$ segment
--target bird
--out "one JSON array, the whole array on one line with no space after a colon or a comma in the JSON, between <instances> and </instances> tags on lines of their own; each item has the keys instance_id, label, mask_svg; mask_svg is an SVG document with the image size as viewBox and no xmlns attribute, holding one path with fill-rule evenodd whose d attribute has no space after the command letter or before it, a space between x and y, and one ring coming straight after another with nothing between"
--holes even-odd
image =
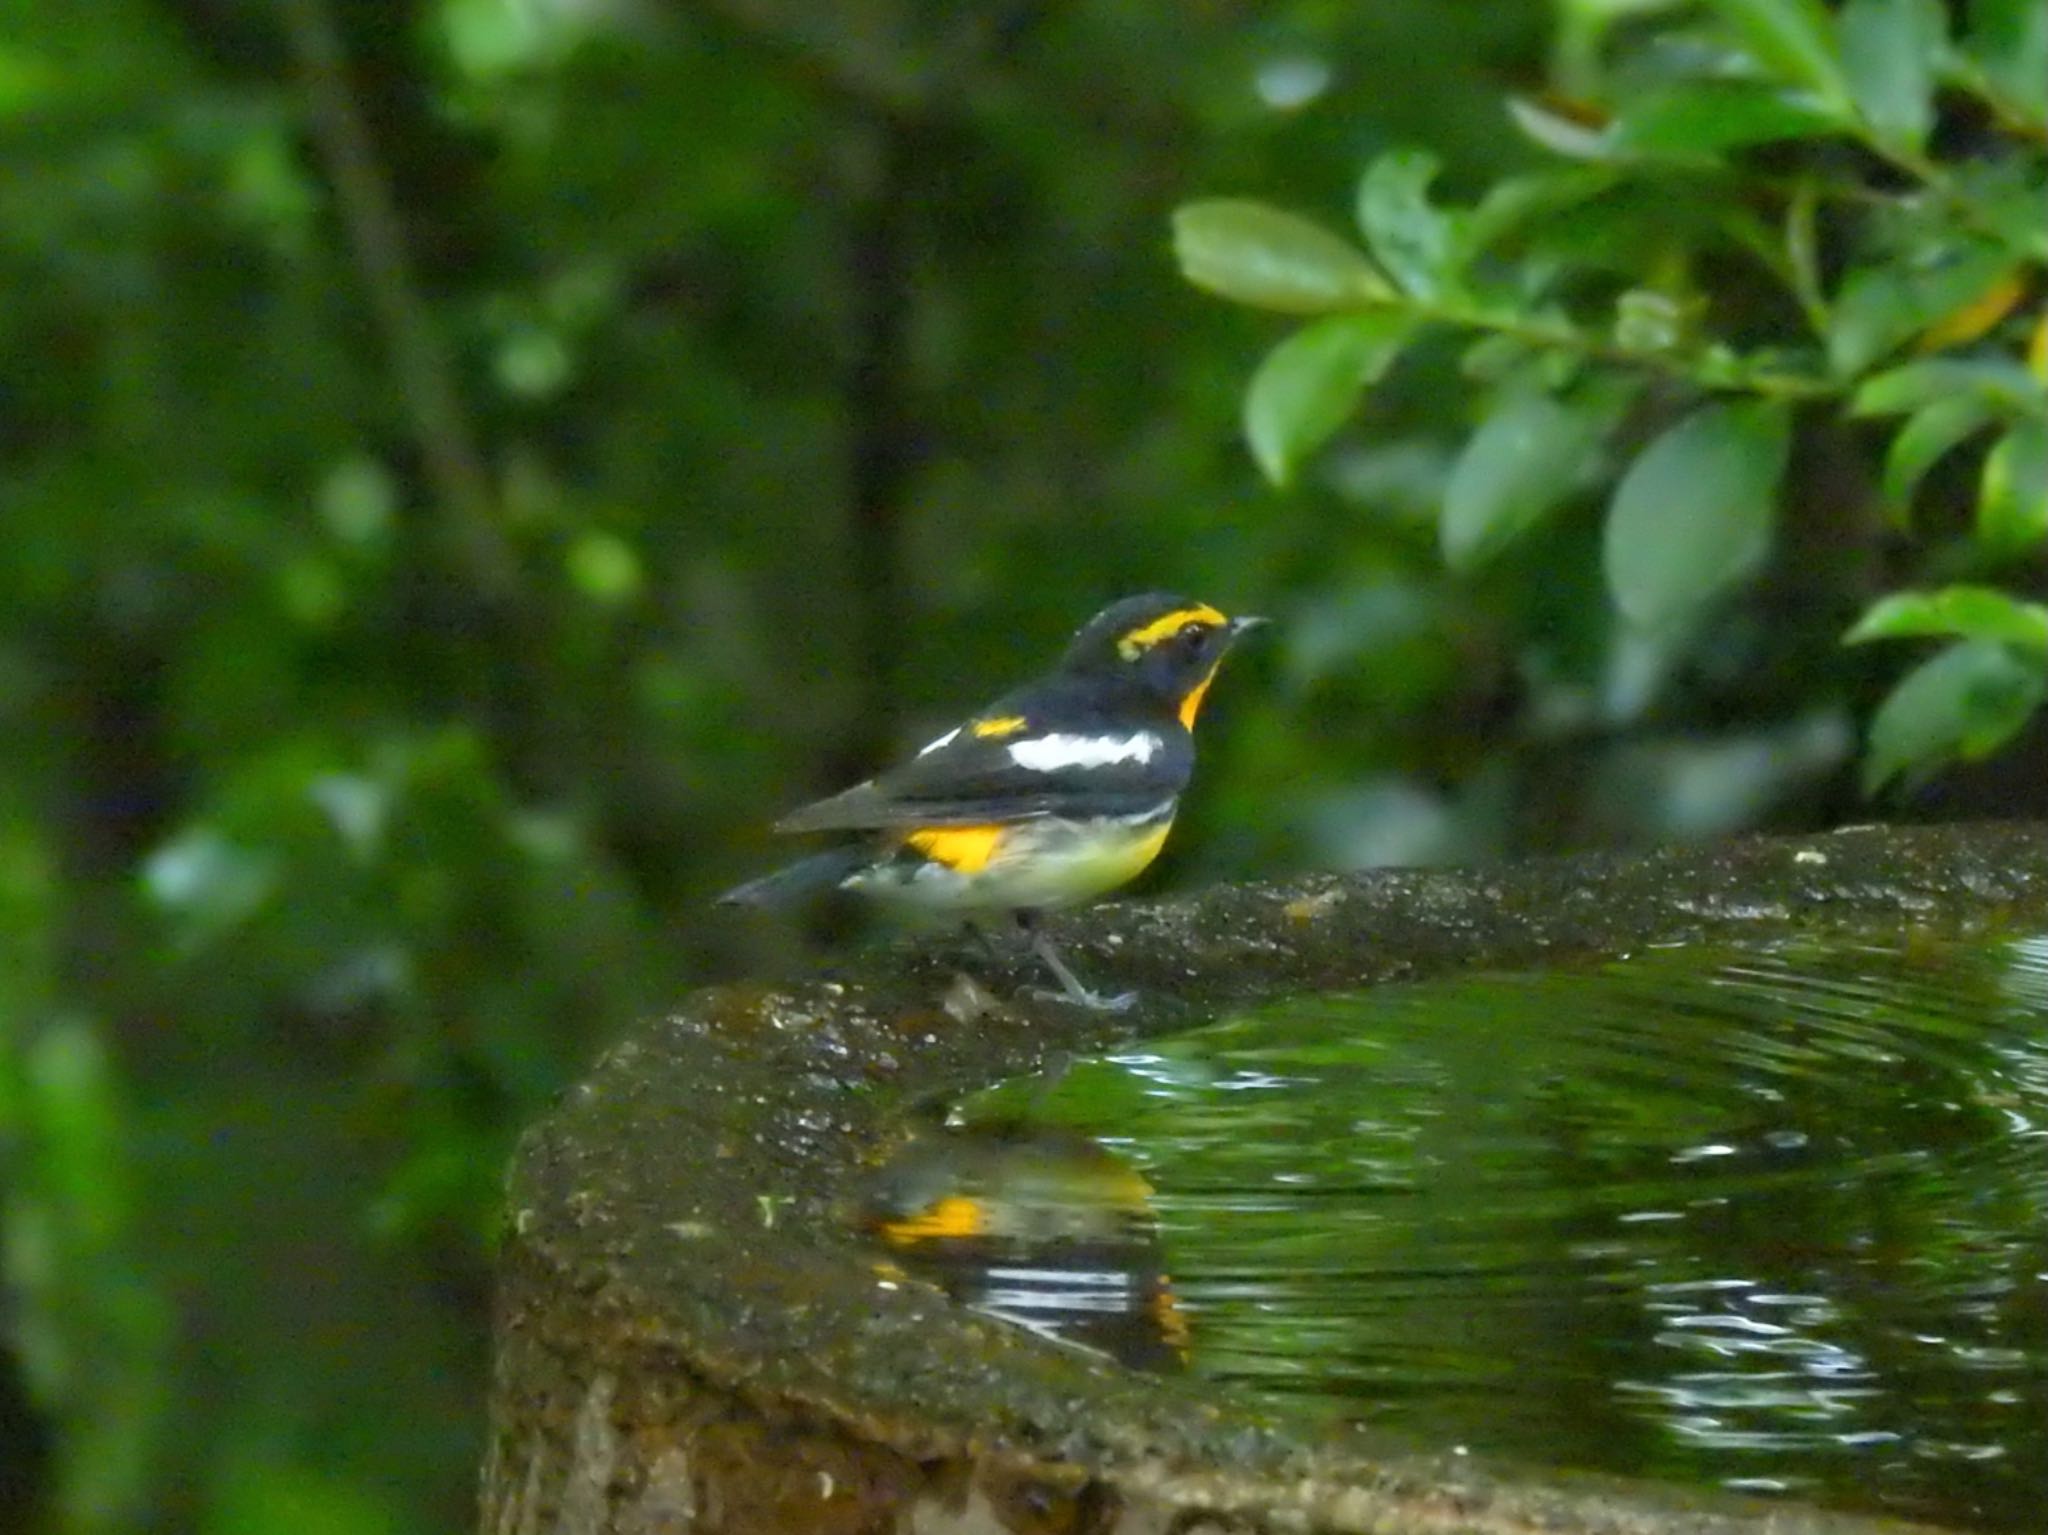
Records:
<instances>
[{"instance_id":1,"label":"bird","mask_svg":"<svg viewBox=\"0 0 2048 1535\"><path fill-rule=\"evenodd\" d=\"M1114 601L1079 628L1051 672L1004 694L882 773L780 818L773 830L786 834L840 833L842 843L727 891L719 904L774 908L835 887L901 910L978 920L1002 915L1015 923L1061 988L1053 996L1086 1008L1120 1011L1133 1004L1136 993L1102 994L1084 985L1038 924L1042 912L1088 901L1132 880L1152 862L1166 841L1194 764L1192 727L1226 655L1241 636L1267 619L1229 616L1206 602L1155 591Z\"/></svg>"}]
</instances>

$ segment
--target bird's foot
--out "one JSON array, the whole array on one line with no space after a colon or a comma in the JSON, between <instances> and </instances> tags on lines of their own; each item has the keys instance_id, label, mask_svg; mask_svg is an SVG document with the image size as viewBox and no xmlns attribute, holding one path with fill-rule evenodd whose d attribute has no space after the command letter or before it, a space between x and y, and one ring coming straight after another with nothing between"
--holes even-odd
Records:
<instances>
[{"instance_id":1,"label":"bird's foot","mask_svg":"<svg viewBox=\"0 0 2048 1535\"><path fill-rule=\"evenodd\" d=\"M1047 989L1032 994L1098 1011L1125 1012L1137 1002L1137 992L1114 994L1099 993L1086 986L1065 962L1049 939L1037 926L1036 913L1021 911L1015 914L1018 927L1027 935L1033 952L1060 983L1059 991Z\"/></svg>"},{"instance_id":2,"label":"bird's foot","mask_svg":"<svg viewBox=\"0 0 2048 1535\"><path fill-rule=\"evenodd\" d=\"M1044 1000L1063 1002L1094 1011L1121 1013L1135 1007L1140 995L1135 991L1112 994L1098 992L1085 987L1076 986L1069 988L1035 987L1027 989L1027 995Z\"/></svg>"}]
</instances>

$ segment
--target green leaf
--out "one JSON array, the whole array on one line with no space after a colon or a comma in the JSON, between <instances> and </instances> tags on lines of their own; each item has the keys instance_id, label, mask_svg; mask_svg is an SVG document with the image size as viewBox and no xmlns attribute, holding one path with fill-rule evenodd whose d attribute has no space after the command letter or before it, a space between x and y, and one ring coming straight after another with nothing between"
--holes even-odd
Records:
<instances>
[{"instance_id":1,"label":"green leaf","mask_svg":"<svg viewBox=\"0 0 2048 1535\"><path fill-rule=\"evenodd\" d=\"M2037 125L2048 126L2048 8L2038 0L1971 0L1965 50L2013 107L2023 112Z\"/></svg>"},{"instance_id":2,"label":"green leaf","mask_svg":"<svg viewBox=\"0 0 2048 1535\"><path fill-rule=\"evenodd\" d=\"M1999 159L1967 160L1954 164L1952 186L1958 198L1965 200L1986 232L1996 235L2016 257L2038 265L2048 264L2048 217L2048 165L2039 154L2032 156L2013 155ZM2048 138L2048 124L2043 124L2042 135Z\"/></svg>"},{"instance_id":3,"label":"green leaf","mask_svg":"<svg viewBox=\"0 0 2048 1535\"><path fill-rule=\"evenodd\" d=\"M142 863L144 894L169 917L178 950L196 954L232 934L273 900L282 882L283 871L274 851L242 845L215 826L200 824L186 829L157 847Z\"/></svg>"},{"instance_id":4,"label":"green leaf","mask_svg":"<svg viewBox=\"0 0 2048 1535\"><path fill-rule=\"evenodd\" d=\"M15 1033L50 1006L57 970L55 933L61 906L56 894L55 860L50 853L50 834L25 814L0 803L0 1145L13 1145L21 1130Z\"/></svg>"},{"instance_id":5,"label":"green leaf","mask_svg":"<svg viewBox=\"0 0 2048 1535\"><path fill-rule=\"evenodd\" d=\"M1513 124L1538 145L1568 159L1599 161L1611 158L1611 149L1604 126L1594 126L1558 111L1533 98L1516 96L1508 100L1508 113Z\"/></svg>"},{"instance_id":6,"label":"green leaf","mask_svg":"<svg viewBox=\"0 0 2048 1535\"><path fill-rule=\"evenodd\" d=\"M1334 316L1307 325L1274 348L1258 367L1248 388L1244 410L1244 430L1255 459L1270 482L1284 487L1302 461L1323 444L1352 413L1362 390L1383 375L1414 328L1412 319L1399 311L1382 311Z\"/></svg>"},{"instance_id":7,"label":"green leaf","mask_svg":"<svg viewBox=\"0 0 2048 1535\"><path fill-rule=\"evenodd\" d=\"M1428 188L1441 166L1436 157L1425 151L1398 148L1378 156L1362 178L1358 196L1357 219L1374 256L1402 289L1419 298L1433 297L1455 282L1454 256L1460 244L1453 219L1428 201Z\"/></svg>"},{"instance_id":8,"label":"green leaf","mask_svg":"<svg viewBox=\"0 0 2048 1535\"><path fill-rule=\"evenodd\" d=\"M1997 245L1974 242L1925 253L1910 259L1892 258L1853 270L1844 281L1833 310L1833 327L1828 338L1829 361L1838 376L1853 376L1937 321L1978 301L2006 279L2015 262L2012 254Z\"/></svg>"},{"instance_id":9,"label":"green leaf","mask_svg":"<svg viewBox=\"0 0 2048 1535\"><path fill-rule=\"evenodd\" d=\"M299 1535L395 1535L403 1523L387 1502L388 1492L373 1482L283 1462L267 1462L247 1453L220 1478L206 1526L207 1535L266 1535L287 1529Z\"/></svg>"},{"instance_id":10,"label":"green leaf","mask_svg":"<svg viewBox=\"0 0 2048 1535\"><path fill-rule=\"evenodd\" d=\"M24 117L38 110L62 95L66 82L66 70L53 59L38 56L18 47L11 41L0 45L0 121Z\"/></svg>"},{"instance_id":11,"label":"green leaf","mask_svg":"<svg viewBox=\"0 0 2048 1535\"><path fill-rule=\"evenodd\" d=\"M1462 232L1467 257L1492 248L1530 224L1600 196L1617 185L1620 173L1613 168L1597 166L1575 166L1496 181L1466 216Z\"/></svg>"},{"instance_id":12,"label":"green leaf","mask_svg":"<svg viewBox=\"0 0 2048 1535\"><path fill-rule=\"evenodd\" d=\"M1193 285L1248 305L1296 314L1321 314L1382 304L1393 296L1391 288L1362 252L1322 227L1292 214L1253 201L1218 199L1184 205L1173 217L1175 251L1184 275Z\"/></svg>"},{"instance_id":13,"label":"green leaf","mask_svg":"<svg viewBox=\"0 0 2048 1535\"><path fill-rule=\"evenodd\" d=\"M2048 539L2048 422L2029 417L2015 424L1987 455L1983 471L1975 530L1978 541L2001 553L2020 552Z\"/></svg>"},{"instance_id":14,"label":"green leaf","mask_svg":"<svg viewBox=\"0 0 2048 1535\"><path fill-rule=\"evenodd\" d=\"M1787 201L1782 233L1785 279L1807 316L1809 324L1818 335L1825 335L1830 323L1821 274L1818 182L1811 176L1801 176Z\"/></svg>"},{"instance_id":15,"label":"green leaf","mask_svg":"<svg viewBox=\"0 0 2048 1535\"><path fill-rule=\"evenodd\" d=\"M1589 458L1611 421L1605 413L1583 405L1574 407L1545 394L1529 393L1509 399L1484 422L1460 454L1448 481L1439 531L1445 560L1454 570L1471 570L1485 563L1545 517L1575 488Z\"/></svg>"},{"instance_id":16,"label":"green leaf","mask_svg":"<svg viewBox=\"0 0 2048 1535\"><path fill-rule=\"evenodd\" d=\"M1912 416L1896 434L1887 452L1882 481L1882 494L1891 522L1902 528L1909 526L1911 504L1920 482L1929 470L1947 454L1994 419L1993 409L1983 398L1972 395L1957 395L1931 402Z\"/></svg>"},{"instance_id":17,"label":"green leaf","mask_svg":"<svg viewBox=\"0 0 2048 1535\"><path fill-rule=\"evenodd\" d=\"M83 1019L69 1018L42 1027L27 1043L22 1067L38 1143L39 1193L60 1211L70 1239L89 1254L113 1246L119 1239L129 1195L125 1143L127 1130L119 1099L117 1071L97 1030Z\"/></svg>"},{"instance_id":18,"label":"green leaf","mask_svg":"<svg viewBox=\"0 0 2048 1535\"><path fill-rule=\"evenodd\" d=\"M1696 308L1668 293L1648 288L1632 288L1616 296L1613 335L1615 345L1633 354L1642 355L1675 350L1685 341L1690 322L1697 319Z\"/></svg>"},{"instance_id":19,"label":"green leaf","mask_svg":"<svg viewBox=\"0 0 2048 1535\"><path fill-rule=\"evenodd\" d=\"M1957 585L1930 592L1901 592L1889 594L1872 605L1844 637L1844 644L1857 644L1879 639L1928 637L1933 636L2006 642L2048 658L2048 605L2020 601L1999 590L1979 586Z\"/></svg>"},{"instance_id":20,"label":"green leaf","mask_svg":"<svg viewBox=\"0 0 2048 1535\"><path fill-rule=\"evenodd\" d=\"M1654 92L1630 104L1610 131L1615 148L1643 156L1712 156L1724 150L1779 140L1822 136L1841 130L1841 120L1787 94L1782 88L1750 82L1709 80L1685 84Z\"/></svg>"},{"instance_id":21,"label":"green leaf","mask_svg":"<svg viewBox=\"0 0 2048 1535\"><path fill-rule=\"evenodd\" d=\"M645 586L645 571L637 550L630 542L609 531L590 527L577 535L566 552L564 563L568 578L581 595L604 606L617 606L629 603L640 595Z\"/></svg>"},{"instance_id":22,"label":"green leaf","mask_svg":"<svg viewBox=\"0 0 2048 1535\"><path fill-rule=\"evenodd\" d=\"M1946 20L1939 0L1848 0L1839 19L1843 62L1857 109L1879 143L1915 151L1925 142L1933 120L1934 70L1946 45Z\"/></svg>"},{"instance_id":23,"label":"green leaf","mask_svg":"<svg viewBox=\"0 0 2048 1535\"><path fill-rule=\"evenodd\" d=\"M1755 60L1784 81L1813 91L1823 106L1841 115L1850 100L1832 23L1821 0L1712 0L1713 6Z\"/></svg>"},{"instance_id":24,"label":"green leaf","mask_svg":"<svg viewBox=\"0 0 2048 1535\"><path fill-rule=\"evenodd\" d=\"M1775 518L1775 492L1786 461L1790 432L1789 409L1771 401L1708 404L1665 432L1636 460L1618 486L1605 528L1604 562L1608 585L1622 614L1647 628L1678 621L1752 572L1767 554Z\"/></svg>"},{"instance_id":25,"label":"green leaf","mask_svg":"<svg viewBox=\"0 0 2048 1535\"><path fill-rule=\"evenodd\" d=\"M2018 361L2003 357L1937 357L1905 364L1873 376L1859 387L1851 402L1851 413L1859 416L1899 414L1963 396L1981 401L1988 409L2003 415L2048 412L2048 389Z\"/></svg>"},{"instance_id":26,"label":"green leaf","mask_svg":"<svg viewBox=\"0 0 2048 1535\"><path fill-rule=\"evenodd\" d=\"M1460 356L1459 365L1461 373L1467 378L1483 384L1498 384L1516 370L1528 364L1533 354L1530 342L1518 336L1496 332L1483 334L1469 345Z\"/></svg>"},{"instance_id":27,"label":"green leaf","mask_svg":"<svg viewBox=\"0 0 2048 1535\"><path fill-rule=\"evenodd\" d=\"M2014 736L2048 692L2048 666L2040 658L2020 655L2009 645L1989 640L1966 640L1946 648L1907 674L1893 689L1872 720L1863 772L1864 792L1873 793L1897 776L1920 781L1952 760L1981 760Z\"/></svg>"},{"instance_id":28,"label":"green leaf","mask_svg":"<svg viewBox=\"0 0 2048 1535\"><path fill-rule=\"evenodd\" d=\"M86 1018L71 1016L48 1020L20 1042L6 1041L19 1074L16 1140L27 1156L13 1158L0 1270L12 1302L12 1338L30 1394L66 1426L55 1471L52 1505L60 1529L134 1528L155 1450L160 1447L165 1390L163 1368L173 1328L166 1297L141 1280L133 1259L136 1200L133 1119L116 1063L100 1030Z\"/></svg>"}]
</instances>

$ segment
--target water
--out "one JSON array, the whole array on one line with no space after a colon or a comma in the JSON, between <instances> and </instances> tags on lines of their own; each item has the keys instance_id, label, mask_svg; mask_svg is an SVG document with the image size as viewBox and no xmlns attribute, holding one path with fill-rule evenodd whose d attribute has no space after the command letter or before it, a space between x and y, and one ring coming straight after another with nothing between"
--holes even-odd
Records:
<instances>
[{"instance_id":1,"label":"water","mask_svg":"<svg viewBox=\"0 0 2048 1535\"><path fill-rule=\"evenodd\" d=\"M965 1107L960 1117L1001 1148L977 1188L992 1209L1033 1164L1040 1197L1117 1210L1117 1263L1086 1255L1096 1313L1113 1267L1153 1360L1184 1358L1197 1373L1442 1444L1531 1461L1732 1487L2000 1532L2048 1531L2048 938L1988 946L1659 951L1601 967L1312 996L1072 1069L1056 1085L1014 1084ZM1044 1216L1012 1230L983 1229L981 1259L1015 1275ZM1083 1176L1043 1176L1073 1159L1076 1135L1092 1139ZM1052 1307L1041 1284L1029 1308L1043 1330Z\"/></svg>"}]
</instances>

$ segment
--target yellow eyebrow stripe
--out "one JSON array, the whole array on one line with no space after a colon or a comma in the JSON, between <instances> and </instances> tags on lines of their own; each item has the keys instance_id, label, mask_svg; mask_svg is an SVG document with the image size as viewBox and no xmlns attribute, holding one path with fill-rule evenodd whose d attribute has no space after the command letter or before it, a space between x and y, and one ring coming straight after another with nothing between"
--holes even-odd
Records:
<instances>
[{"instance_id":1,"label":"yellow eyebrow stripe","mask_svg":"<svg viewBox=\"0 0 2048 1535\"><path fill-rule=\"evenodd\" d=\"M1028 722L1026 716L1013 715L986 719L975 722L971 727L971 734L978 738L1003 738L1017 733L1027 728Z\"/></svg>"},{"instance_id":2,"label":"yellow eyebrow stripe","mask_svg":"<svg viewBox=\"0 0 2048 1535\"><path fill-rule=\"evenodd\" d=\"M1130 631L1118 640L1118 651L1127 659L1171 636L1187 623L1198 622L1220 626L1228 622L1225 615L1206 603L1170 612L1137 629Z\"/></svg>"}]
</instances>

